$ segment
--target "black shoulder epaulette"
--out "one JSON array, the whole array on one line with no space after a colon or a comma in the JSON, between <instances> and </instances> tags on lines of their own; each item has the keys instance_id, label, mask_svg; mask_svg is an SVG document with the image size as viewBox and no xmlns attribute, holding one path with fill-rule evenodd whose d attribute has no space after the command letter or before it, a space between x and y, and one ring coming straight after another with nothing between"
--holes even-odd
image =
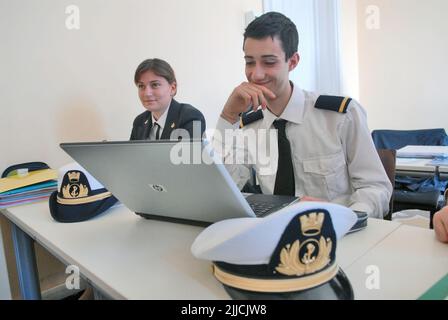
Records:
<instances>
[{"instance_id":1,"label":"black shoulder epaulette","mask_svg":"<svg viewBox=\"0 0 448 320\"><path fill-rule=\"evenodd\" d=\"M330 96L324 95L320 95L315 104L315 108L321 109L338 112L339 113L346 113L347 111L348 106L352 99L348 97Z\"/></svg>"},{"instance_id":2,"label":"black shoulder epaulette","mask_svg":"<svg viewBox=\"0 0 448 320\"><path fill-rule=\"evenodd\" d=\"M240 128L242 128L247 125L254 122L264 118L262 110L260 109L261 110L253 111L252 110L242 113L240 117Z\"/></svg>"}]
</instances>

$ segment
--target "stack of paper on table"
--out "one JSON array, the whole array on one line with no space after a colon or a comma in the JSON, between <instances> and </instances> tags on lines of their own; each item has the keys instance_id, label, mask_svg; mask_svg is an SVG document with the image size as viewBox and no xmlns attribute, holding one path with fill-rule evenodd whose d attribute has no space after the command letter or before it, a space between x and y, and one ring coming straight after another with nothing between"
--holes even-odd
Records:
<instances>
[{"instance_id":1,"label":"stack of paper on table","mask_svg":"<svg viewBox=\"0 0 448 320\"><path fill-rule=\"evenodd\" d=\"M434 158L429 162L424 165L431 166L447 166L448 168L448 156L439 156L441 157L436 157Z\"/></svg>"},{"instance_id":2,"label":"stack of paper on table","mask_svg":"<svg viewBox=\"0 0 448 320\"><path fill-rule=\"evenodd\" d=\"M431 159L437 157L448 157L448 146L429 146L413 145L409 145L397 150L397 157L406 158L422 158Z\"/></svg>"},{"instance_id":3,"label":"stack of paper on table","mask_svg":"<svg viewBox=\"0 0 448 320\"><path fill-rule=\"evenodd\" d=\"M50 169L40 170L32 171L23 175L15 175L0 179L0 208L4 208L21 204L45 200L50 196L53 191L57 190L57 171Z\"/></svg>"}]
</instances>

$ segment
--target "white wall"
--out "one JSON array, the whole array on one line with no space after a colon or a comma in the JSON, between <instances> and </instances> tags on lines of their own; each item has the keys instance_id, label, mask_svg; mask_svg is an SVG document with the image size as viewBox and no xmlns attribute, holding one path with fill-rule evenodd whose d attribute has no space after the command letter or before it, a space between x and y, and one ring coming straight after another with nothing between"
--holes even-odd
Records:
<instances>
[{"instance_id":1,"label":"white wall","mask_svg":"<svg viewBox=\"0 0 448 320\"><path fill-rule=\"evenodd\" d=\"M108 139L121 140L128 138L133 118L142 111L132 80L136 66L145 58L160 57L169 61L176 71L179 84L177 100L190 103L201 109L205 115L209 127L213 127L223 104L233 87L244 79L242 52L242 36L244 25L244 13L249 10L262 11L262 0L167 0L163 1L145 0L79 0L75 1L55 0L0 0L0 36L2 40L0 52L0 171L10 164L28 161L42 160L57 168L70 160L58 146L59 142ZM370 128L393 128L398 129L434 127L448 127L446 107L448 92L445 85L448 68L445 58L448 54L448 20L444 18L448 9L448 2L444 0L341 0L342 10L343 71L349 76L344 78L343 91L359 99L368 111ZM81 30L67 30L65 7L74 3L80 8ZM378 6L380 15L380 29L368 29L366 9L369 5Z\"/></svg>"},{"instance_id":2,"label":"white wall","mask_svg":"<svg viewBox=\"0 0 448 320\"><path fill-rule=\"evenodd\" d=\"M242 36L244 29L244 12L251 10L262 12L261 0L166 0L162 1L148 0L0 0L0 37L1 41L0 58L0 172L10 164L41 160L56 168L71 160L58 146L59 142L98 140L128 140L134 117L144 110L138 99L133 77L137 65L146 58L159 57L167 60L175 69L179 85L177 100L194 105L204 113L209 127L214 127L221 109L232 89L244 79L244 63L242 49ZM68 30L65 25L67 5L78 5L80 12L81 30Z\"/></svg>"},{"instance_id":3,"label":"white wall","mask_svg":"<svg viewBox=\"0 0 448 320\"><path fill-rule=\"evenodd\" d=\"M358 32L357 0L338 0L339 4L339 15L340 27L339 32L340 50L339 57L340 55L341 94L359 100L359 81Z\"/></svg>"},{"instance_id":4,"label":"white wall","mask_svg":"<svg viewBox=\"0 0 448 320\"><path fill-rule=\"evenodd\" d=\"M72 160L57 146L62 142L74 141L127 140L130 134L133 118L144 110L139 101L133 79L136 66L146 58L157 57L167 60L174 67L178 82L178 101L192 104L204 113L209 127L213 127L228 96L235 86L245 79L242 46L242 36L245 24L244 14L248 11L262 12L261 0L68 0L0 0L0 174L8 165L31 161L44 161L55 169ZM80 30L68 30L65 23L68 16L65 12L67 5L77 5L80 10ZM0 298L10 297L9 285L5 279L2 238L0 233ZM48 257L44 263L49 270L52 264ZM16 292L16 281L12 281L12 290ZM48 270L39 270L44 274Z\"/></svg>"},{"instance_id":5,"label":"white wall","mask_svg":"<svg viewBox=\"0 0 448 320\"><path fill-rule=\"evenodd\" d=\"M448 55L448 20L446 16L448 12L448 0L358 0L358 24L360 100L368 112L370 129L390 128L395 129L417 129L433 127L439 127L448 128L448 87L447 83L448 67L447 59ZM370 4L378 7L380 15L380 22L379 29L369 29L366 24L366 20L372 16L365 13L366 9Z\"/></svg>"}]
</instances>

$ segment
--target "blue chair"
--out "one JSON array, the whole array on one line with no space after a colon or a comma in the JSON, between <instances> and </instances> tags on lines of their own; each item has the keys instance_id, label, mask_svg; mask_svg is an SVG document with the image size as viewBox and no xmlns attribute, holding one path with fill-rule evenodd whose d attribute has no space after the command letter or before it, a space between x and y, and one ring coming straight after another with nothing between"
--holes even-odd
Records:
<instances>
[{"instance_id":1,"label":"blue chair","mask_svg":"<svg viewBox=\"0 0 448 320\"><path fill-rule=\"evenodd\" d=\"M411 209L418 209L430 212L430 228L433 228L432 220L433 216L440 208L442 204L439 200L441 194L446 186L446 182L441 182L436 169L436 173L433 177L425 179L419 178L396 176L393 197L393 212ZM411 130L374 130L372 133L372 138L377 149L384 149L397 150L408 145L448 145L448 136L443 128L435 129Z\"/></svg>"},{"instance_id":2,"label":"blue chair","mask_svg":"<svg viewBox=\"0 0 448 320\"><path fill-rule=\"evenodd\" d=\"M444 128L438 128L436 129L408 130L374 130L372 133L372 138L377 149L390 149L397 150L408 145L417 145L448 146L448 137Z\"/></svg>"}]
</instances>

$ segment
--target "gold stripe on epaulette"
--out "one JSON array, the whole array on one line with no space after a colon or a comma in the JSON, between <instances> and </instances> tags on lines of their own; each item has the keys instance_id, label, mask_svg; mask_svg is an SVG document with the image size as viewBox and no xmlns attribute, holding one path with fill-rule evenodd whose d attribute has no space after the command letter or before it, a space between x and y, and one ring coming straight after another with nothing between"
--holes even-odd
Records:
<instances>
[{"instance_id":1,"label":"gold stripe on epaulette","mask_svg":"<svg viewBox=\"0 0 448 320\"><path fill-rule=\"evenodd\" d=\"M69 199L61 198L57 195L57 201L59 204L70 205L75 205L91 203L100 200L102 200L111 196L112 196L111 192L106 192L92 196L81 198L73 199Z\"/></svg>"},{"instance_id":2,"label":"gold stripe on epaulette","mask_svg":"<svg viewBox=\"0 0 448 320\"><path fill-rule=\"evenodd\" d=\"M312 288L322 284L332 279L338 273L339 268L335 262L330 267L316 274L299 278L284 279L280 280L274 279L271 280L263 279L248 278L232 274L222 270L216 265L214 265L213 272L216 278L222 283L229 286L245 290L260 292L267 292L271 293L280 292L292 292Z\"/></svg>"},{"instance_id":3,"label":"gold stripe on epaulette","mask_svg":"<svg viewBox=\"0 0 448 320\"><path fill-rule=\"evenodd\" d=\"M345 97L341 104L339 109L338 111L339 113L343 113L345 108L345 106L347 102L349 99L349 97Z\"/></svg>"},{"instance_id":4,"label":"gold stripe on epaulette","mask_svg":"<svg viewBox=\"0 0 448 320\"><path fill-rule=\"evenodd\" d=\"M240 128L243 128L244 126L243 122L243 118L241 115L240 120Z\"/></svg>"}]
</instances>

